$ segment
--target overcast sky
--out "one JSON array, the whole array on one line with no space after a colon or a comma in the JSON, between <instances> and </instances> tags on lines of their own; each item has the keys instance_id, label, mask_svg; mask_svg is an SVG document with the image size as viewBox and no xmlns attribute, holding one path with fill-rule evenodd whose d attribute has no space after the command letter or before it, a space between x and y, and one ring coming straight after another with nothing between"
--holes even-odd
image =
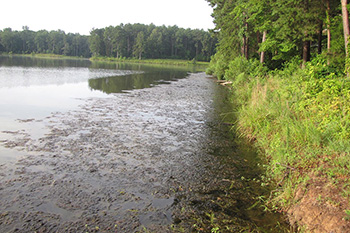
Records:
<instances>
[{"instance_id":1,"label":"overcast sky","mask_svg":"<svg viewBox=\"0 0 350 233\"><path fill-rule=\"evenodd\" d=\"M103 28L111 25L114 26L124 23L138 23L149 24L153 23L157 26L165 25L170 26L176 25L183 28L202 29L206 30L214 27L211 15L212 9L205 0L99 0L95 1L87 0L5 0L1 3L0 26L0 30L10 27L14 30L22 30L22 26L28 26L30 30L37 31L42 29L51 30L55 30L60 29L66 32L77 33L88 35L92 28Z\"/></svg>"}]
</instances>

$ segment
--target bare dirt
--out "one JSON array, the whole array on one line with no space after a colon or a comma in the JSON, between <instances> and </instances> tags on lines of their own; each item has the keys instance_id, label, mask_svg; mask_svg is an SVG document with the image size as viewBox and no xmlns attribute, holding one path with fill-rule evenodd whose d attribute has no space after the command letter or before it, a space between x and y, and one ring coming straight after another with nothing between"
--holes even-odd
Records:
<instances>
[{"instance_id":1,"label":"bare dirt","mask_svg":"<svg viewBox=\"0 0 350 233\"><path fill-rule=\"evenodd\" d=\"M305 185L304 187L299 187L293 201L295 202L288 211L290 222L296 231L298 229L308 232L319 233L327 232L340 233L350 232L350 224L349 219L346 219L345 209L347 211L349 204L341 194L341 185L337 184L331 183L324 178L313 176Z\"/></svg>"},{"instance_id":2,"label":"bare dirt","mask_svg":"<svg viewBox=\"0 0 350 233\"><path fill-rule=\"evenodd\" d=\"M5 163L1 165L0 182L0 232L135 232L146 231L157 232L190 231L209 232L219 227L222 232L230 232L246 230L276 229L284 223L282 218L256 208L248 208L256 202L256 197L262 194L258 184L252 183L252 179L259 176L259 170L249 168L255 161L254 155L250 158L242 156L242 151L229 134L230 126L223 123L222 111L216 107L224 103L221 87L203 74L194 74L187 78L151 88L116 94L110 98L95 98L86 100L78 109L67 112L55 113L44 119L19 119L24 124L36 123L45 125L48 133L37 138L27 132L2 132L13 135L15 139L1 141L2 145L26 155L14 163Z\"/></svg>"}]
</instances>

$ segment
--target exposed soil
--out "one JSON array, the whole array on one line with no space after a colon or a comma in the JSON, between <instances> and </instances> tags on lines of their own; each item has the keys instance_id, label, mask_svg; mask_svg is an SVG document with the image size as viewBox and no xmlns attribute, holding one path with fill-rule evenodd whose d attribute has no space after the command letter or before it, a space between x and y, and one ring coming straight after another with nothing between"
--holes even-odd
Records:
<instances>
[{"instance_id":1,"label":"exposed soil","mask_svg":"<svg viewBox=\"0 0 350 233\"><path fill-rule=\"evenodd\" d=\"M314 177L309 180L305 186L298 189L294 198L295 203L288 211L288 213L291 225L294 225L295 230L300 229L310 232L319 233L330 232L337 233L350 232L350 224L349 219L346 219L345 210L349 208L349 203L341 195L341 185L328 182L325 178L318 177Z\"/></svg>"},{"instance_id":2,"label":"exposed soil","mask_svg":"<svg viewBox=\"0 0 350 233\"><path fill-rule=\"evenodd\" d=\"M45 119L21 119L22 124L41 123L47 127L49 133L37 138L27 132L2 132L14 135L14 139L1 141L2 146L19 150L26 155L14 164L9 163L1 165L0 181L0 232L136 232L146 230L157 232L169 232L178 230L210 232L216 226L224 227L220 231L241 231L245 229L276 229L284 223L282 218L255 208L248 209L255 201L260 184L252 183L252 179L259 176L259 170L250 168L256 158L243 158L241 151L228 132L231 126L223 124L216 102L223 102L222 89L204 74L195 74L185 79L151 88L116 94L110 98L95 98L86 100L78 109L63 113L54 113Z\"/></svg>"}]
</instances>

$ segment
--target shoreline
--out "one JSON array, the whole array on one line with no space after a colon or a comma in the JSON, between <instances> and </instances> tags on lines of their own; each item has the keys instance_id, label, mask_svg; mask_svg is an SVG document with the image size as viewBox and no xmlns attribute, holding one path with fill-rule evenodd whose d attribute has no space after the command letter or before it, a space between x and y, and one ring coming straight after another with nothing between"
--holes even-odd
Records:
<instances>
[{"instance_id":1,"label":"shoreline","mask_svg":"<svg viewBox=\"0 0 350 233\"><path fill-rule=\"evenodd\" d=\"M94 62L118 63L140 64L141 65L151 65L155 66L157 65L162 66L185 67L195 67L196 70L204 72L209 65L209 62L196 61L172 59L145 59L141 60L135 59L119 59L112 57L94 57L86 58L52 54L18 54L0 53L0 56L5 56L30 57L40 59L74 60L78 60Z\"/></svg>"},{"instance_id":2,"label":"shoreline","mask_svg":"<svg viewBox=\"0 0 350 233\"><path fill-rule=\"evenodd\" d=\"M237 131L245 138L253 142L257 149L261 151L261 156L265 157L267 164L267 170L266 174L267 180L271 179L275 182L275 186L270 196L265 202L270 208L284 212L288 218L293 230L305 232L334 232L338 233L350 231L350 207L348 191L349 184L345 173L342 177L341 169L346 170L347 166L339 163L332 163L332 161L345 161L348 157L346 152L330 154L325 153L317 147L312 153L299 147L287 133L291 131L285 130L300 123L297 119L305 119L301 116L292 115L291 125L287 124L289 118L280 115L280 108L290 112L291 106L285 106L281 99L274 99L277 91L285 87L281 80L273 77L266 79L258 77L248 83L230 83L226 85L238 101L240 106L237 111ZM287 143L289 149L284 151L283 143ZM335 173L333 169L338 169L340 173Z\"/></svg>"},{"instance_id":3,"label":"shoreline","mask_svg":"<svg viewBox=\"0 0 350 233\"><path fill-rule=\"evenodd\" d=\"M163 65L184 66L196 66L206 68L209 66L209 62L205 62L193 60L188 60L168 59L141 59L143 60L135 59L128 59L109 57L92 57L91 56L90 61L94 61L109 62L122 62L138 64L142 64Z\"/></svg>"},{"instance_id":4,"label":"shoreline","mask_svg":"<svg viewBox=\"0 0 350 233\"><path fill-rule=\"evenodd\" d=\"M15 138L1 143L7 147L23 151L26 155L15 163L14 167L2 165L1 182L1 200L0 229L7 231L14 229L25 232L28 228L34 231L110 231L133 232L152 231L157 232L198 231L258 229L276 229L284 219L271 213L265 212L258 206L252 207L262 187L252 179L259 173L253 168L250 173L250 165L255 163L255 152L246 156L242 156L243 151L231 140L230 125L222 124L222 112L227 106L222 104L227 95L212 79L200 72L167 84L115 94L109 98L90 98L76 110L65 112L56 112L44 119L22 120L23 124L34 122L45 124L49 132L39 138L34 138L22 131L18 132Z\"/></svg>"}]
</instances>

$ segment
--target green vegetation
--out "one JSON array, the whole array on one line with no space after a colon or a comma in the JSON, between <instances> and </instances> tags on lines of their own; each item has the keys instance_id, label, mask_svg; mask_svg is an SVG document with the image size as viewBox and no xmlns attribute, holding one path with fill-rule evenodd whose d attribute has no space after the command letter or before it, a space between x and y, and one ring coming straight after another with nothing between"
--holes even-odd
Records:
<instances>
[{"instance_id":1,"label":"green vegetation","mask_svg":"<svg viewBox=\"0 0 350 233\"><path fill-rule=\"evenodd\" d=\"M48 53L33 53L29 54L18 54L18 56L29 57L39 58L46 59L75 59L84 60L84 59L88 60L88 58L85 58L73 56L69 56L56 54ZM16 56L16 54L12 54L12 56ZM10 55L9 53L8 55Z\"/></svg>"},{"instance_id":2,"label":"green vegetation","mask_svg":"<svg viewBox=\"0 0 350 233\"><path fill-rule=\"evenodd\" d=\"M67 35L63 30L51 31L42 30L35 32L30 30L26 25L22 31L15 31L10 28L6 28L0 31L0 53L15 54L50 54L67 56L82 57L105 57L112 60L117 57L118 60L133 59L153 59L152 63L157 59L178 59L195 61L209 61L211 56L214 54L217 40L208 32L201 30L183 29L176 26L169 27L161 26L138 24L124 24L114 27L112 26L100 29L92 29L90 36L68 33ZM156 61L157 65L165 63Z\"/></svg>"},{"instance_id":3,"label":"green vegetation","mask_svg":"<svg viewBox=\"0 0 350 233\"><path fill-rule=\"evenodd\" d=\"M256 141L257 145L265 151L269 164L267 172L283 185L283 190L274 194L279 205L285 207L289 204L296 190L296 185L307 181L311 177L315 179L320 178L325 178L331 183L341 184L345 187L343 193L349 193L348 187L350 175L349 169L350 165L349 155L350 151L350 81L344 78L344 74L335 72L331 67L326 65L327 61L324 57L320 56L306 64L306 69L300 70L298 61L294 61L288 64L283 71L270 72L264 76L254 76L255 69L261 69L258 65L247 61L238 69L247 69L233 79L234 97L241 103L238 115L238 130L244 135ZM234 60L237 65L242 61L242 57ZM230 74L230 69L225 73Z\"/></svg>"},{"instance_id":4,"label":"green vegetation","mask_svg":"<svg viewBox=\"0 0 350 233\"><path fill-rule=\"evenodd\" d=\"M155 59L175 59L209 61L215 51L216 39L211 36L210 33L202 30L197 30L179 28L176 26L170 26L172 27L138 24L122 24L115 27L111 26L100 29L92 29L90 37L90 46L93 56L112 57L118 58Z\"/></svg>"},{"instance_id":5,"label":"green vegetation","mask_svg":"<svg viewBox=\"0 0 350 233\"><path fill-rule=\"evenodd\" d=\"M275 181L276 189L267 201L277 208L287 209L295 204L296 191L304 190L316 183L327 186L331 192L320 194L318 200L339 209L339 214L348 220L350 197L350 81L347 77L349 64L347 49L348 27L347 5L340 1L299 0L295 1L284 0L272 1L243 0L233 1L207 0L214 8L214 20L219 40L218 51L212 59L207 72L220 78L232 81L232 90L235 100L239 106L237 110L237 129L242 136L250 138L266 154L267 164L267 176ZM341 207L340 202L346 204Z\"/></svg>"},{"instance_id":6,"label":"green vegetation","mask_svg":"<svg viewBox=\"0 0 350 233\"><path fill-rule=\"evenodd\" d=\"M167 65L184 66L193 65L206 67L209 66L209 62L201 61L196 61L195 59L188 61L189 60L169 59L142 59L144 60L134 59L117 58L111 57L93 57L89 60L95 61L114 62L123 62L141 64L150 64Z\"/></svg>"},{"instance_id":7,"label":"green vegetation","mask_svg":"<svg viewBox=\"0 0 350 233\"><path fill-rule=\"evenodd\" d=\"M83 36L79 34L68 33L67 35L63 30L51 31L49 32L45 30L41 30L37 32L31 31L26 25L22 31L13 31L10 27L0 31L0 53L3 52L11 54L30 54L34 53L62 55L68 56L85 57L90 57L91 53L89 47L88 36Z\"/></svg>"}]
</instances>

